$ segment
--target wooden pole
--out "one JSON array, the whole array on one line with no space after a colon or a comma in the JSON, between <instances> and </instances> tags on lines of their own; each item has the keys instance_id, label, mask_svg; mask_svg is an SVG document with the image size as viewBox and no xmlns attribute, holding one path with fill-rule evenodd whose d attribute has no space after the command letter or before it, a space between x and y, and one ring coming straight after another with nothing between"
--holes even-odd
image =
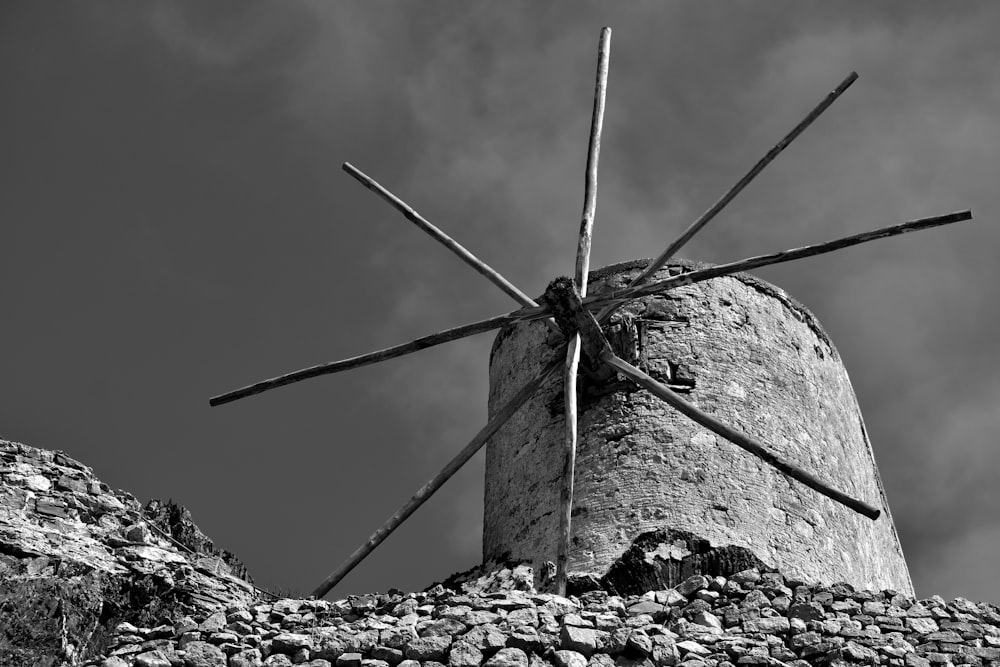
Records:
<instances>
[{"instance_id":1,"label":"wooden pole","mask_svg":"<svg viewBox=\"0 0 1000 667\"><path fill-rule=\"evenodd\" d=\"M419 507L425 502L473 456L488 440L544 383L561 365L558 355L536 378L524 385L452 460L436 475L417 491L411 499L395 513L377 530L311 593L316 598L323 597L356 566L381 543Z\"/></svg>"},{"instance_id":2,"label":"wooden pole","mask_svg":"<svg viewBox=\"0 0 1000 667\"><path fill-rule=\"evenodd\" d=\"M566 428L564 441L565 458L560 497L559 530L556 560L556 573L555 584L557 594L566 596L568 556L571 531L577 440L578 432L577 375L580 356L580 335L575 333L569 341L564 370L564 401ZM596 214L597 180L601 138L605 105L609 64L611 28L603 27L600 34L598 61L592 119L585 176L585 198L580 228L575 270L575 279L578 291L581 297L586 295L589 272L592 232Z\"/></svg>"},{"instance_id":3,"label":"wooden pole","mask_svg":"<svg viewBox=\"0 0 1000 667\"><path fill-rule=\"evenodd\" d=\"M677 287L766 266L831 252L867 242L972 219L972 211L964 210L944 215L919 219L817 244L749 258L694 271L651 283L602 293L584 301L590 309L605 299L617 302L664 292Z\"/></svg>"},{"instance_id":4,"label":"wooden pole","mask_svg":"<svg viewBox=\"0 0 1000 667\"><path fill-rule=\"evenodd\" d=\"M761 459L781 472L855 511L873 520L878 518L880 510L830 487L811 474L778 456L760 444L689 403L664 385L617 356L605 338L598 322L590 312L582 307L582 303L576 295L563 291L559 295L563 300L560 305L563 310L571 314L586 353L590 359L599 359L670 405L689 418ZM567 317L564 312L560 317Z\"/></svg>"},{"instance_id":5,"label":"wooden pole","mask_svg":"<svg viewBox=\"0 0 1000 667\"><path fill-rule=\"evenodd\" d=\"M709 222L727 205L772 161L850 87L858 77L857 72L852 72L830 93L798 124L772 148L727 192L695 221L633 280L630 286L643 284L686 244L697 232ZM615 306L607 306L596 318L602 322Z\"/></svg>"},{"instance_id":6,"label":"wooden pole","mask_svg":"<svg viewBox=\"0 0 1000 667\"><path fill-rule=\"evenodd\" d=\"M450 250L471 267L524 306L536 306L537 303L499 273L441 230L425 219L415 210L373 179L346 161L343 165L343 170L396 209L419 228Z\"/></svg>"},{"instance_id":7,"label":"wooden pole","mask_svg":"<svg viewBox=\"0 0 1000 667\"><path fill-rule=\"evenodd\" d=\"M537 303L503 276L437 227L425 219L414 209L370 177L346 161L342 166L343 170L396 209L419 228L450 250L476 271L493 283L523 306L531 307L539 305ZM562 334L556 324L549 319L547 325L552 331Z\"/></svg>"},{"instance_id":8,"label":"wooden pole","mask_svg":"<svg viewBox=\"0 0 1000 667\"><path fill-rule=\"evenodd\" d=\"M344 162L343 169L360 183L383 199L407 219L429 235L433 239L456 254L461 260L470 266L478 273L512 297L523 306L531 307L539 304L488 264L474 255L461 244L430 223L411 206L387 190L373 178L348 162ZM562 333L551 319L545 323L553 332Z\"/></svg>"},{"instance_id":9,"label":"wooden pole","mask_svg":"<svg viewBox=\"0 0 1000 667\"><path fill-rule=\"evenodd\" d=\"M592 119L588 145L588 153L585 174L585 199L580 227L575 270L575 278L580 296L586 295L589 272L593 227L596 215L598 172L609 69L611 27L603 27L600 34L598 61Z\"/></svg>"},{"instance_id":10,"label":"wooden pole","mask_svg":"<svg viewBox=\"0 0 1000 667\"><path fill-rule=\"evenodd\" d=\"M283 386L316 377L348 370L401 356L437 345L501 327L512 320L509 315L501 315L493 318L457 327L419 338L403 344L346 359L317 365L265 380L210 398L210 406L216 406L231 402Z\"/></svg>"},{"instance_id":11,"label":"wooden pole","mask_svg":"<svg viewBox=\"0 0 1000 667\"><path fill-rule=\"evenodd\" d=\"M601 293L583 299L584 306L590 310L612 311L618 304L631 299L665 292L675 288L762 267L827 253L867 242L973 219L970 210L965 210L943 215L919 219L813 245L753 257L694 271L651 283ZM299 381L355 368L411 353L439 344L499 328L511 323L548 318L552 312L548 305L525 308L423 337L397 346L347 359L318 365L266 380L211 398L209 404L216 406Z\"/></svg>"},{"instance_id":12,"label":"wooden pole","mask_svg":"<svg viewBox=\"0 0 1000 667\"><path fill-rule=\"evenodd\" d=\"M675 288L762 267L823 254L872 241L959 222L971 220L973 215L968 209L947 214L914 220L821 243L748 258L692 271L655 282L602 292L583 299L583 305L589 310L610 311L623 302L639 297L662 293ZM551 308L545 304L537 308L525 308L507 314L511 321L529 321L549 316Z\"/></svg>"},{"instance_id":13,"label":"wooden pole","mask_svg":"<svg viewBox=\"0 0 1000 667\"><path fill-rule=\"evenodd\" d=\"M555 593L562 596L566 596L568 555L572 529L572 511L574 492L576 452L578 432L577 374L580 357L580 341L579 334L574 334L568 344L564 368L564 408L565 430L563 443L564 455L559 502L559 522L557 542L556 561Z\"/></svg>"},{"instance_id":14,"label":"wooden pole","mask_svg":"<svg viewBox=\"0 0 1000 667\"><path fill-rule=\"evenodd\" d=\"M829 486L811 474L780 457L745 435L735 430L686 401L667 387L615 355L608 347L601 354L601 359L630 379L696 422L754 455L781 472L845 506L873 520L877 519L880 514L880 510L868 504L853 498Z\"/></svg>"}]
</instances>

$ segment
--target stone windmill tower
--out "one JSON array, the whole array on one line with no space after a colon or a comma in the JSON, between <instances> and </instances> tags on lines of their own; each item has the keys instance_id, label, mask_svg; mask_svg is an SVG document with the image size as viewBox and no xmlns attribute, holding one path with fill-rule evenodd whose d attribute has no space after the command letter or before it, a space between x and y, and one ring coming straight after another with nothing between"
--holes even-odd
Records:
<instances>
[{"instance_id":1,"label":"stone windmill tower","mask_svg":"<svg viewBox=\"0 0 1000 667\"><path fill-rule=\"evenodd\" d=\"M814 315L780 289L748 274L737 274L628 302L605 330L615 352L724 422L768 444L775 453L805 469L820 472L835 487L884 510L878 521L870 520L801 485L709 431L627 380L594 381L581 375L578 450L568 572L602 577L640 534L666 528L688 531L718 546L734 545L748 548L765 563L807 581L846 582L863 589L913 591L859 408L838 352ZM562 399L554 392L535 396L491 439L487 449L483 550L485 559L531 560L537 570L556 553L563 430ZM496 337L490 361L490 414L544 366L549 331L539 323L510 325ZM595 292L624 287L647 263L634 261L591 272L590 283ZM699 267L677 260L657 275L662 278Z\"/></svg>"},{"instance_id":2,"label":"stone windmill tower","mask_svg":"<svg viewBox=\"0 0 1000 667\"><path fill-rule=\"evenodd\" d=\"M741 272L836 250L872 240L971 219L969 210L920 219L818 244L710 267L677 260L672 257L855 81L853 72L656 259L589 270L590 242L596 207L597 168L607 80L610 28L602 30L575 276L553 281L540 304L367 175L345 162L346 171L522 305L521 309L368 354L300 370L216 396L209 403L219 405L291 383L397 357L458 338L503 327L490 354L490 420L454 458L313 591L323 597L488 442L483 546L485 560L526 560L538 567L555 560L555 590L565 593L569 574L603 576L625 551L633 552L644 535L657 530L679 531L704 544L741 548L758 560L806 580L845 581L861 588L890 588L912 595L912 588L858 405L837 350L813 315L781 289ZM693 542L660 544L640 557L650 562L672 560ZM563 382L551 382L561 368Z\"/></svg>"}]
</instances>

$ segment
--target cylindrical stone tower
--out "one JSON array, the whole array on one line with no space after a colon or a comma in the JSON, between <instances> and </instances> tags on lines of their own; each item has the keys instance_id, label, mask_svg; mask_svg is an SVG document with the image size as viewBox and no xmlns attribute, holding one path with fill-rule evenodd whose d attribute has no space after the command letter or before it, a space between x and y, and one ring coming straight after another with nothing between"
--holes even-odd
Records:
<instances>
[{"instance_id":1,"label":"cylindrical stone tower","mask_svg":"<svg viewBox=\"0 0 1000 667\"><path fill-rule=\"evenodd\" d=\"M890 588L911 595L913 589L857 402L839 354L813 315L780 289L745 273L699 283L627 303L604 330L616 353L683 395L689 401L840 490L883 510L882 516L873 522L779 473L764 462L686 418L655 397L625 381L598 383L581 375L579 395L579 435L569 573L603 575L640 534L663 528L688 531L718 546L745 546L765 563L808 581L845 582L864 589ZM486 467L483 558L529 560L536 566L555 560L564 430L562 387L553 379L489 441ZM489 409L491 415L543 367L552 354L547 327L538 322L507 327L497 336L491 356ZM639 260L591 272L589 294L625 286L647 263ZM657 274L658 280L698 266L678 259Z\"/></svg>"}]
</instances>

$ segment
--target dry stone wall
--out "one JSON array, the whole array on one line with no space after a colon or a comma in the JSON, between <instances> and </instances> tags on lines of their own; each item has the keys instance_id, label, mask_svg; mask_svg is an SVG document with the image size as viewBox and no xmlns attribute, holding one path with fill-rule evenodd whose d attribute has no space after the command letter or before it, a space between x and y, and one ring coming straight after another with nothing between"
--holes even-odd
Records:
<instances>
[{"instance_id":1,"label":"dry stone wall","mask_svg":"<svg viewBox=\"0 0 1000 667\"><path fill-rule=\"evenodd\" d=\"M468 582L455 591L439 585L424 592L362 595L336 601L289 599L243 607L233 606L205 617L181 617L155 628L120 623L107 654L86 663L95 667L286 667L293 665L316 667L779 667L882 665L889 667L1000 666L1000 608L959 598L949 603L938 597L917 601L896 591L866 592L841 583L829 586L809 585L776 572L748 569L727 577L694 575L675 587L624 597L597 590L568 598L532 590L530 569L523 566ZM495 582L505 581L516 588L496 589Z\"/></svg>"},{"instance_id":2,"label":"dry stone wall","mask_svg":"<svg viewBox=\"0 0 1000 667\"><path fill-rule=\"evenodd\" d=\"M742 274L683 287L628 303L605 330L619 354L684 395L697 406L743 432L842 491L882 509L882 517L873 522L802 486L626 382L599 383L582 376L570 571L601 577L641 533L667 528L688 531L717 545L746 547L767 564L812 581L845 581L864 589L890 588L912 594L912 587L853 390L836 349L812 314L781 290L749 275ZM555 559L564 421L560 381L553 380L491 439L487 455L483 549L485 559L524 559L537 568ZM496 338L491 359L490 413L494 413L553 356L553 339L541 322L505 328ZM624 286L646 263L635 262L591 272L590 294ZM696 267L692 262L677 262L655 276L662 279Z\"/></svg>"}]
</instances>

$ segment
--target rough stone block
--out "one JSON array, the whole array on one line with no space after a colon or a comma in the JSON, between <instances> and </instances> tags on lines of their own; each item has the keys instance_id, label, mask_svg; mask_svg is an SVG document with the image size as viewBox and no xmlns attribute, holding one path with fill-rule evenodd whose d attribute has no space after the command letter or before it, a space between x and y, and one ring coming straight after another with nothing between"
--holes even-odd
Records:
<instances>
[{"instance_id":1,"label":"rough stone block","mask_svg":"<svg viewBox=\"0 0 1000 667\"><path fill-rule=\"evenodd\" d=\"M484 656L482 652L476 646L464 641L459 641L452 644L448 657L448 665L451 667L478 667L482 664Z\"/></svg>"},{"instance_id":2,"label":"rough stone block","mask_svg":"<svg viewBox=\"0 0 1000 667\"><path fill-rule=\"evenodd\" d=\"M587 667L588 663L587 658L580 653L572 650L556 650L553 655L553 662L556 667Z\"/></svg>"},{"instance_id":3,"label":"rough stone block","mask_svg":"<svg viewBox=\"0 0 1000 667\"><path fill-rule=\"evenodd\" d=\"M408 642L403 651L406 658L423 661L432 660L441 660L446 654L451 644L451 636L430 636L428 637L419 637Z\"/></svg>"},{"instance_id":4,"label":"rough stone block","mask_svg":"<svg viewBox=\"0 0 1000 667\"><path fill-rule=\"evenodd\" d=\"M336 658L336 663L337 667L361 667L362 659L363 659L362 654L354 652L344 653Z\"/></svg>"},{"instance_id":5,"label":"rough stone block","mask_svg":"<svg viewBox=\"0 0 1000 667\"><path fill-rule=\"evenodd\" d=\"M591 656L596 649L597 637L594 629L571 626L563 626L560 635L560 644L562 649L567 650L575 651L580 653L587 657Z\"/></svg>"},{"instance_id":6,"label":"rough stone block","mask_svg":"<svg viewBox=\"0 0 1000 667\"><path fill-rule=\"evenodd\" d=\"M484 667L528 667L529 663L527 654L520 649L514 648L503 648L484 663Z\"/></svg>"}]
</instances>

